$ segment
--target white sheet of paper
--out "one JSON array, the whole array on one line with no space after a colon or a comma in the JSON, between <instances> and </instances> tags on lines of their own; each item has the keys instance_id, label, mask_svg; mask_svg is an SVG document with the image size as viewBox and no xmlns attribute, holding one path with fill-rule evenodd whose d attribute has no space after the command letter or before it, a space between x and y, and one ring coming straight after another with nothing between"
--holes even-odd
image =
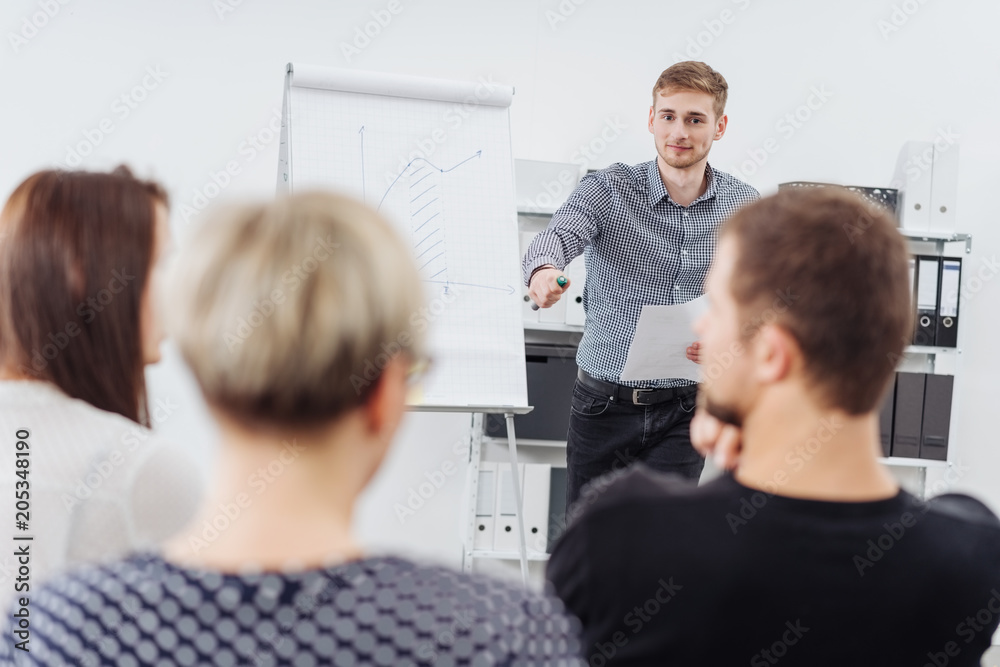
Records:
<instances>
[{"instance_id":1,"label":"white sheet of paper","mask_svg":"<svg viewBox=\"0 0 1000 667\"><path fill-rule=\"evenodd\" d=\"M689 360L686 355L686 348L697 340L692 325L698 317L707 310L707 301L704 295L683 304L663 306L647 305L643 307L621 377L624 381L638 381L671 378L682 378L700 382L701 366Z\"/></svg>"}]
</instances>

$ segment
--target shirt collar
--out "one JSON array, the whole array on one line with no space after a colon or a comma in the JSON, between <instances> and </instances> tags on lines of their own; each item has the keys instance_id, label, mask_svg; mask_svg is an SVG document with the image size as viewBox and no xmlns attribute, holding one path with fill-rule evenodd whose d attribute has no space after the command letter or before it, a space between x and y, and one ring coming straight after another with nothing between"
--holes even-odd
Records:
<instances>
[{"instance_id":1,"label":"shirt collar","mask_svg":"<svg viewBox=\"0 0 1000 667\"><path fill-rule=\"evenodd\" d=\"M676 204L670 197L659 173L657 159L651 161L647 170L649 189L648 187L650 204L652 206L656 205L665 198ZM708 184L705 192L690 204L692 205L716 196L718 180L716 172L710 164L706 163L706 176Z\"/></svg>"}]
</instances>

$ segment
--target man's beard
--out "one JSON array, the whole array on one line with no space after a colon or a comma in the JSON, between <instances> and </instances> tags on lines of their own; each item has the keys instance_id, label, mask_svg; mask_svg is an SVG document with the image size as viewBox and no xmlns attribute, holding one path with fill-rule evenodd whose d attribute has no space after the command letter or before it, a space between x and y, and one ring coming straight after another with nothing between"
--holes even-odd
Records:
<instances>
[{"instance_id":1,"label":"man's beard","mask_svg":"<svg viewBox=\"0 0 1000 667\"><path fill-rule=\"evenodd\" d=\"M709 415L726 424L732 425L738 428L742 428L743 422L743 416L739 414L735 408L731 406L726 406L706 397L705 408Z\"/></svg>"},{"instance_id":2,"label":"man's beard","mask_svg":"<svg viewBox=\"0 0 1000 667\"><path fill-rule=\"evenodd\" d=\"M707 150L701 153L695 153L693 148L686 158L682 155L672 156L668 159L667 157L663 157L664 162L672 168L681 169L687 168L698 163L708 155L709 151Z\"/></svg>"}]
</instances>

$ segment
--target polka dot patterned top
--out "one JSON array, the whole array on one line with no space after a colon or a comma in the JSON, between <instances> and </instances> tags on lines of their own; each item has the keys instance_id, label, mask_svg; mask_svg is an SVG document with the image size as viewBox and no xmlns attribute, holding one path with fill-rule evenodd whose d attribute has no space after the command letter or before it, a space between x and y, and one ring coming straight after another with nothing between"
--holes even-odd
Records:
<instances>
[{"instance_id":1,"label":"polka dot patterned top","mask_svg":"<svg viewBox=\"0 0 1000 667\"><path fill-rule=\"evenodd\" d=\"M390 557L373 557L325 568L286 573L273 572L228 574L178 567L153 554L138 554L116 563L85 568L53 580L31 595L30 653L15 649L9 627L0 641L0 664L61 666L65 665L133 667L214 665L222 667L255 666L369 665L403 667L422 665L578 665L578 621L565 614L559 599L526 592L517 585Z\"/></svg>"}]
</instances>

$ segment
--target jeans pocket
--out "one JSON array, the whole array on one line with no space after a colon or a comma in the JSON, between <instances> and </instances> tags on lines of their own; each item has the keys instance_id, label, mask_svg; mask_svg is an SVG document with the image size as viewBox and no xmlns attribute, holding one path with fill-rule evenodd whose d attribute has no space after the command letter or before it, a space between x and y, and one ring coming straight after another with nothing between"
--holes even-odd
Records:
<instances>
[{"instance_id":1,"label":"jeans pocket","mask_svg":"<svg viewBox=\"0 0 1000 667\"><path fill-rule=\"evenodd\" d=\"M697 402L697 393L693 393L687 396L682 396L677 399L680 407L684 412L689 413L695 409Z\"/></svg>"},{"instance_id":2,"label":"jeans pocket","mask_svg":"<svg viewBox=\"0 0 1000 667\"><path fill-rule=\"evenodd\" d=\"M611 397L605 395L601 395L595 391L585 387L581 388L579 381L574 387L571 404L571 409L574 414L580 417L589 417L598 416L604 413L610 405L611 401Z\"/></svg>"}]
</instances>

